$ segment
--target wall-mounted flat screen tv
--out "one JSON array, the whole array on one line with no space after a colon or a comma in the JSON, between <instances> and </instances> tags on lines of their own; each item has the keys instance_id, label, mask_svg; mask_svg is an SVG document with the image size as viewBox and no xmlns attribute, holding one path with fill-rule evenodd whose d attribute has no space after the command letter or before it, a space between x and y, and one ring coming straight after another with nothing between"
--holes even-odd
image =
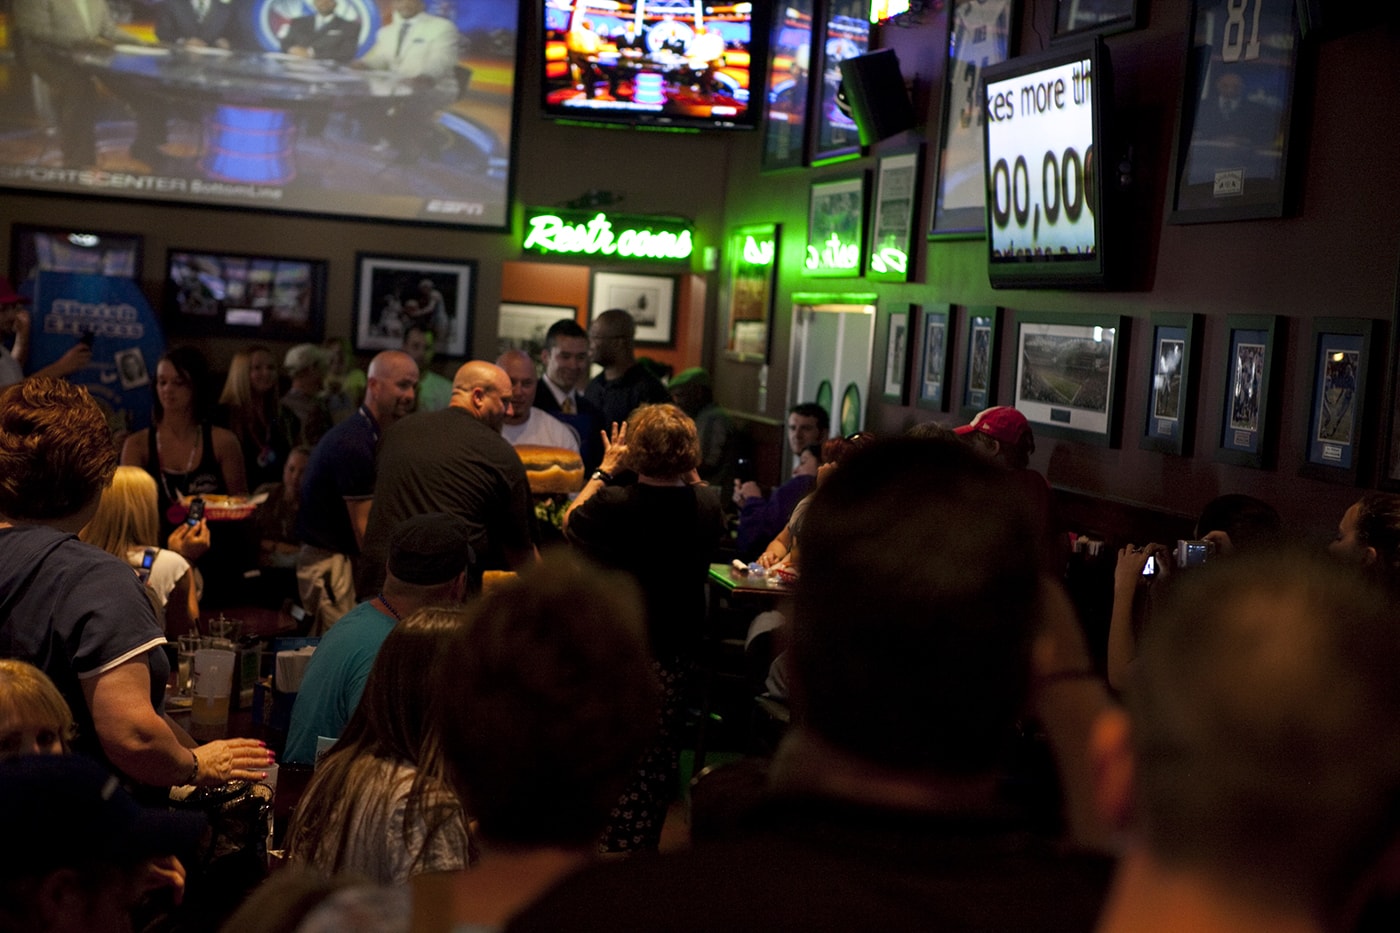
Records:
<instances>
[{"instance_id":1,"label":"wall-mounted flat screen tv","mask_svg":"<svg viewBox=\"0 0 1400 933\"><path fill-rule=\"evenodd\" d=\"M502 0L423 0L409 17L396 13L393 0L335 0L327 22L320 22L312 0L216 0L200 22L188 0L79 4L103 12L73 23L73 6L26 0L15 3L0 42L7 80L0 82L0 186L64 193L491 229L508 228L519 4Z\"/></svg>"},{"instance_id":2,"label":"wall-mounted flat screen tv","mask_svg":"<svg viewBox=\"0 0 1400 933\"><path fill-rule=\"evenodd\" d=\"M1102 155L1108 148L1105 137L1111 102L1111 65L1101 39L1057 46L1051 52L1019 58L984 69L986 109L984 170L988 189L986 204L989 277L992 287L1053 287L1105 285L1110 277L1106 232L1112 225L1105 217L1113 205L1106 202Z\"/></svg>"},{"instance_id":3,"label":"wall-mounted flat screen tv","mask_svg":"<svg viewBox=\"0 0 1400 933\"><path fill-rule=\"evenodd\" d=\"M324 316L326 269L325 261L279 257L169 250L167 260L167 281L163 325L170 335L231 337L255 340L320 341L324 335Z\"/></svg>"},{"instance_id":4,"label":"wall-mounted flat screen tv","mask_svg":"<svg viewBox=\"0 0 1400 933\"><path fill-rule=\"evenodd\" d=\"M762 88L769 28L766 3L695 0L545 0L543 8L542 92L544 113L553 117L584 122L609 121L645 126L711 129L752 129L762 113Z\"/></svg>"},{"instance_id":5,"label":"wall-mounted flat screen tv","mask_svg":"<svg viewBox=\"0 0 1400 933\"><path fill-rule=\"evenodd\" d=\"M34 278L39 271L49 271L114 276L136 279L141 274L143 237L136 234L116 233L77 228L54 227L16 223L11 226L10 276L15 288L22 294L32 298Z\"/></svg>"}]
</instances>

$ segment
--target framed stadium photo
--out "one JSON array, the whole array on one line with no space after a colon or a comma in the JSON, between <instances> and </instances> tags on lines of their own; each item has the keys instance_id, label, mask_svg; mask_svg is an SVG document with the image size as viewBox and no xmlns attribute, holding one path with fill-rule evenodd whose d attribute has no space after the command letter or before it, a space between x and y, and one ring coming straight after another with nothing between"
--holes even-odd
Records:
<instances>
[{"instance_id":1,"label":"framed stadium photo","mask_svg":"<svg viewBox=\"0 0 1400 933\"><path fill-rule=\"evenodd\" d=\"M1115 445L1122 351L1125 344L1126 318L1078 313L1023 312L1017 314L1016 369L1014 406L1031 422L1037 434L1062 437L1100 446Z\"/></svg>"}]
</instances>

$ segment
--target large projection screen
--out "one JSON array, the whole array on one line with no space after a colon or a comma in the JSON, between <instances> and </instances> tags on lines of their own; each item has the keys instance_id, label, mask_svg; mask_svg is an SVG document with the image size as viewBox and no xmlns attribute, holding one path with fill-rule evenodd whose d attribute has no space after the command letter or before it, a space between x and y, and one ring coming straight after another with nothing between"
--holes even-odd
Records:
<instances>
[{"instance_id":1,"label":"large projection screen","mask_svg":"<svg viewBox=\"0 0 1400 933\"><path fill-rule=\"evenodd\" d=\"M0 31L0 187L499 230L508 228L519 3L472 0L177 0L175 0L11 0L5 29Z\"/></svg>"}]
</instances>

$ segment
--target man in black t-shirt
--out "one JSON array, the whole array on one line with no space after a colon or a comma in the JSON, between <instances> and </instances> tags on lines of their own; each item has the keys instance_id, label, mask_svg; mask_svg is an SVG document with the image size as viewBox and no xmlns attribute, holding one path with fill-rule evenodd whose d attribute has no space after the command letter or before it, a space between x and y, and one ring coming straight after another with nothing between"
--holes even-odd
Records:
<instances>
[{"instance_id":1,"label":"man in black t-shirt","mask_svg":"<svg viewBox=\"0 0 1400 933\"><path fill-rule=\"evenodd\" d=\"M530 527L534 506L523 466L513 447L499 433L505 415L512 410L510 377L499 367L484 361L469 361L455 375L451 403L446 410L410 415L385 433L381 446L375 490L358 573L361 595L373 596L382 582L390 532L404 519L428 512L446 512L463 518L471 528L470 542L481 563L472 569L511 569L534 556Z\"/></svg>"}]
</instances>

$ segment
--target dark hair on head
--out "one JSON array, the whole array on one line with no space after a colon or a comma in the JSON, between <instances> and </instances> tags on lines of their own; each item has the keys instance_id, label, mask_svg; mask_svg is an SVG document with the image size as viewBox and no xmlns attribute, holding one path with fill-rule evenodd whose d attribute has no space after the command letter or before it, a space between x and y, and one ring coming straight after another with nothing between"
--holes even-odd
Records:
<instances>
[{"instance_id":1,"label":"dark hair on head","mask_svg":"<svg viewBox=\"0 0 1400 933\"><path fill-rule=\"evenodd\" d=\"M544 342L544 348L548 350L554 347L558 338L578 338L587 340L588 336L587 332L573 318L566 318L558 321L550 326L546 332Z\"/></svg>"},{"instance_id":2,"label":"dark hair on head","mask_svg":"<svg viewBox=\"0 0 1400 933\"><path fill-rule=\"evenodd\" d=\"M802 567L792 625L793 701L798 720L836 747L883 766L971 775L997 766L1022 708L1027 686L1030 635L1038 602L1038 555L1029 506L998 469L958 442L895 437L877 440L856 451L816 492L802 531Z\"/></svg>"},{"instance_id":3,"label":"dark hair on head","mask_svg":"<svg viewBox=\"0 0 1400 933\"><path fill-rule=\"evenodd\" d=\"M683 475L698 466L701 460L700 447L694 421L677 406L667 403L640 406L628 417L626 441L627 445L626 465L640 474L660 478L670 478Z\"/></svg>"},{"instance_id":4,"label":"dark hair on head","mask_svg":"<svg viewBox=\"0 0 1400 933\"><path fill-rule=\"evenodd\" d=\"M804 402L793 406L789 411L789 415L796 414L802 417L815 418L819 428L823 431L829 431L830 425L830 415L824 407L814 402Z\"/></svg>"},{"instance_id":5,"label":"dark hair on head","mask_svg":"<svg viewBox=\"0 0 1400 933\"><path fill-rule=\"evenodd\" d=\"M110 482L118 461L104 413L86 390L61 379L34 376L4 390L0 397L0 515L19 521L44 521L74 516L98 496Z\"/></svg>"},{"instance_id":6,"label":"dark hair on head","mask_svg":"<svg viewBox=\"0 0 1400 933\"><path fill-rule=\"evenodd\" d=\"M645 641L641 593L630 577L593 566L566 550L558 550L475 602L469 626L453 635L436 670L437 689L442 699L442 747L460 794L486 840L516 844L590 845L600 836L617 799L655 733L661 690Z\"/></svg>"},{"instance_id":7,"label":"dark hair on head","mask_svg":"<svg viewBox=\"0 0 1400 933\"><path fill-rule=\"evenodd\" d=\"M861 431L846 437L838 437L830 438L822 444L821 455L820 459L822 464L834 464L839 466L858 450L868 445L874 441L876 436L870 432Z\"/></svg>"},{"instance_id":8,"label":"dark hair on head","mask_svg":"<svg viewBox=\"0 0 1400 933\"><path fill-rule=\"evenodd\" d=\"M927 421L918 423L908 428L905 432L907 437L923 439L948 439L957 437L953 429L937 421Z\"/></svg>"},{"instance_id":9,"label":"dark hair on head","mask_svg":"<svg viewBox=\"0 0 1400 933\"><path fill-rule=\"evenodd\" d=\"M1136 816L1147 847L1161 863L1215 878L1256 901L1299 905L1315 916L1329 915L1400 831L1400 745L1384 733L1400 716L1400 635L1389 595L1348 566L1319 555L1284 548L1250 552L1182 574L1156 608L1125 691L1133 747Z\"/></svg>"},{"instance_id":10,"label":"dark hair on head","mask_svg":"<svg viewBox=\"0 0 1400 933\"><path fill-rule=\"evenodd\" d=\"M1213 531L1222 531L1228 535L1232 546L1237 550L1248 550L1256 547L1278 545L1281 539L1281 520L1277 511L1267 503L1252 496L1241 494L1227 494L1216 497L1205 505L1195 526L1198 539Z\"/></svg>"},{"instance_id":11,"label":"dark hair on head","mask_svg":"<svg viewBox=\"0 0 1400 933\"><path fill-rule=\"evenodd\" d=\"M822 455L823 444L810 444L803 448L799 455L802 453L810 453L819 464L824 463Z\"/></svg>"},{"instance_id":12,"label":"dark hair on head","mask_svg":"<svg viewBox=\"0 0 1400 933\"><path fill-rule=\"evenodd\" d=\"M1376 550L1375 575L1388 586L1394 587L1400 584L1400 496L1378 492L1370 492L1358 500L1357 537L1362 543Z\"/></svg>"},{"instance_id":13,"label":"dark hair on head","mask_svg":"<svg viewBox=\"0 0 1400 933\"><path fill-rule=\"evenodd\" d=\"M332 873L342 870L347 855L355 849L353 835L360 824L380 825L374 814L393 803L394 776L382 766L387 759L416 767L402 822L405 848L413 848L415 827L427 826L414 854L415 863L430 851L432 837L463 817L460 803L448 788L440 751L435 693L430 672L452 633L461 628L467 616L461 608L428 606L415 612L393 627L377 654L359 702L342 735L316 769L288 828L288 849L291 857Z\"/></svg>"},{"instance_id":14,"label":"dark hair on head","mask_svg":"<svg viewBox=\"0 0 1400 933\"><path fill-rule=\"evenodd\" d=\"M213 397L209 365L203 354L192 346L183 346L170 349L158 360L170 363L179 375L189 381L191 387L195 420L201 424L209 419L212 411ZM158 392L152 392L154 420L158 423L163 420L164 411Z\"/></svg>"}]
</instances>

